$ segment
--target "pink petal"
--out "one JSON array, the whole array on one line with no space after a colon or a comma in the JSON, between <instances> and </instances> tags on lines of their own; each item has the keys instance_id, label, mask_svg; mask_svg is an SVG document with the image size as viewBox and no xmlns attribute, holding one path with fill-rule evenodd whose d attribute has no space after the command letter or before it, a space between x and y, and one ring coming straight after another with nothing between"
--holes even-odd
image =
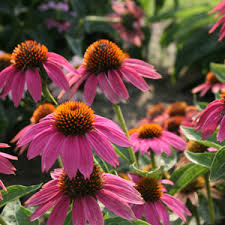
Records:
<instances>
[{"instance_id":1,"label":"pink petal","mask_svg":"<svg viewBox=\"0 0 225 225\"><path fill-rule=\"evenodd\" d=\"M7 190L5 186L1 180L0 181L0 186L4 189L2 190L7 191Z\"/></svg>"},{"instance_id":2,"label":"pink petal","mask_svg":"<svg viewBox=\"0 0 225 225\"><path fill-rule=\"evenodd\" d=\"M102 213L100 208L97 202L93 197L89 196L88 197L84 197L82 200L84 209L85 216L88 220L90 224L91 225L104 225L104 221Z\"/></svg>"},{"instance_id":3,"label":"pink petal","mask_svg":"<svg viewBox=\"0 0 225 225\"><path fill-rule=\"evenodd\" d=\"M74 201L72 212L73 225L86 225L86 219L85 214L83 200L79 198L75 200Z\"/></svg>"},{"instance_id":4,"label":"pink petal","mask_svg":"<svg viewBox=\"0 0 225 225\"><path fill-rule=\"evenodd\" d=\"M9 145L4 143L0 143L0 148L6 148L11 147Z\"/></svg>"},{"instance_id":5,"label":"pink petal","mask_svg":"<svg viewBox=\"0 0 225 225\"><path fill-rule=\"evenodd\" d=\"M46 61L48 62L43 63L43 65L47 73L53 82L61 88L65 90L68 90L69 88L69 84L66 78L64 73L63 72L60 67L59 67L53 63Z\"/></svg>"},{"instance_id":6,"label":"pink petal","mask_svg":"<svg viewBox=\"0 0 225 225\"><path fill-rule=\"evenodd\" d=\"M88 141L98 155L104 160L108 163L115 167L117 164L118 166L118 161L117 157L113 148L109 143L103 136L99 134L95 131L90 131L86 133L86 136Z\"/></svg>"},{"instance_id":7,"label":"pink petal","mask_svg":"<svg viewBox=\"0 0 225 225\"><path fill-rule=\"evenodd\" d=\"M26 131L27 130L32 126L31 124L24 127L24 128L19 131L16 135L10 142L13 143L17 141L18 141L18 140L22 135L23 137L23 135Z\"/></svg>"},{"instance_id":8,"label":"pink petal","mask_svg":"<svg viewBox=\"0 0 225 225\"><path fill-rule=\"evenodd\" d=\"M90 75L85 83L84 88L84 96L85 102L87 105L91 105L92 104L94 99L96 95L97 83L98 85L97 75L93 74L91 75Z\"/></svg>"},{"instance_id":9,"label":"pink petal","mask_svg":"<svg viewBox=\"0 0 225 225\"><path fill-rule=\"evenodd\" d=\"M133 221L134 219L135 221L135 216L129 205L123 201L121 201L119 197L117 195L110 192L106 190L102 189L103 190L98 191L96 195L97 199L103 203L106 207L118 216L119 216L125 219Z\"/></svg>"},{"instance_id":10,"label":"pink petal","mask_svg":"<svg viewBox=\"0 0 225 225\"><path fill-rule=\"evenodd\" d=\"M11 155L6 153L0 152L0 156L5 157L3 158L7 158L13 160L17 160L19 159L15 156L13 156Z\"/></svg>"},{"instance_id":11,"label":"pink petal","mask_svg":"<svg viewBox=\"0 0 225 225\"><path fill-rule=\"evenodd\" d=\"M28 90L30 93L35 102L36 102L41 99L41 95L42 87L41 81L38 70L34 68L35 69L30 69L26 70L26 74L25 72L26 77L26 81Z\"/></svg>"},{"instance_id":12,"label":"pink petal","mask_svg":"<svg viewBox=\"0 0 225 225\"><path fill-rule=\"evenodd\" d=\"M146 221L152 225L160 225L160 219L156 208L155 207L154 203L150 202L149 202L145 204L145 213Z\"/></svg>"},{"instance_id":13,"label":"pink petal","mask_svg":"<svg viewBox=\"0 0 225 225\"><path fill-rule=\"evenodd\" d=\"M225 116L223 116L222 121L221 119L219 130L217 134L217 139L220 143L221 142L225 139Z\"/></svg>"},{"instance_id":14,"label":"pink petal","mask_svg":"<svg viewBox=\"0 0 225 225\"><path fill-rule=\"evenodd\" d=\"M127 100L129 97L129 95L127 89L124 84L119 73L118 74L117 70L109 70L108 73L108 78L110 83L112 87L120 98Z\"/></svg>"},{"instance_id":15,"label":"pink petal","mask_svg":"<svg viewBox=\"0 0 225 225\"><path fill-rule=\"evenodd\" d=\"M109 82L109 81L104 73L99 73L97 77L99 85L102 91L106 97L107 98L112 102L115 104L119 103L117 96L117 95L113 89L112 88Z\"/></svg>"},{"instance_id":16,"label":"pink petal","mask_svg":"<svg viewBox=\"0 0 225 225\"><path fill-rule=\"evenodd\" d=\"M124 61L127 63L133 64L136 65L134 64L144 66L150 69L154 69L154 67L150 64L144 61L137 59L132 58L128 58Z\"/></svg>"},{"instance_id":17,"label":"pink petal","mask_svg":"<svg viewBox=\"0 0 225 225\"><path fill-rule=\"evenodd\" d=\"M162 222L163 225L170 225L169 216L169 214L166 208L165 207L160 201L157 201L154 203L155 207L156 208L160 218L161 218Z\"/></svg>"},{"instance_id":18,"label":"pink petal","mask_svg":"<svg viewBox=\"0 0 225 225\"><path fill-rule=\"evenodd\" d=\"M163 179L159 181L163 184L175 185L174 184L172 181L164 179Z\"/></svg>"},{"instance_id":19,"label":"pink petal","mask_svg":"<svg viewBox=\"0 0 225 225\"><path fill-rule=\"evenodd\" d=\"M11 65L5 68L5 69L0 72L0 90L4 85L6 80L7 81L9 79L10 75L13 76L14 74L15 72L16 74L16 67L13 65Z\"/></svg>"},{"instance_id":20,"label":"pink petal","mask_svg":"<svg viewBox=\"0 0 225 225\"><path fill-rule=\"evenodd\" d=\"M133 211L135 215L137 218L138 219L142 219L142 216L144 212L144 205L136 205L133 207Z\"/></svg>"},{"instance_id":21,"label":"pink petal","mask_svg":"<svg viewBox=\"0 0 225 225\"><path fill-rule=\"evenodd\" d=\"M16 107L18 106L21 99L24 91L25 81L25 73L21 71L17 72L14 76L15 76L13 80L12 87L12 97L14 104L15 108Z\"/></svg>"}]
</instances>

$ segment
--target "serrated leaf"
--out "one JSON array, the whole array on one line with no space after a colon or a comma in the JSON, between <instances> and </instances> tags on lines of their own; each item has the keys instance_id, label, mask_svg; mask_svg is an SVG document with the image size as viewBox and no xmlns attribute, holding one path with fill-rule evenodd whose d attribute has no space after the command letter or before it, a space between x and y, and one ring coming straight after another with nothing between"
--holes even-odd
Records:
<instances>
[{"instance_id":1,"label":"serrated leaf","mask_svg":"<svg viewBox=\"0 0 225 225\"><path fill-rule=\"evenodd\" d=\"M210 174L210 180L213 181L217 180L225 174L225 147L223 147L223 148L219 150L216 154L212 163Z\"/></svg>"},{"instance_id":2,"label":"serrated leaf","mask_svg":"<svg viewBox=\"0 0 225 225\"><path fill-rule=\"evenodd\" d=\"M218 79L219 80L223 83L225 83L225 68L224 64L210 63L210 69L213 73Z\"/></svg>"},{"instance_id":3,"label":"serrated leaf","mask_svg":"<svg viewBox=\"0 0 225 225\"><path fill-rule=\"evenodd\" d=\"M189 166L185 166L185 169L181 168L173 173L170 179L171 180L174 182L174 186L170 189L169 194L173 195L181 190L186 186L196 179L198 176L202 175L208 171L208 169L207 168L200 165L193 164L189 164ZM179 171L180 170L182 171Z\"/></svg>"},{"instance_id":4,"label":"serrated leaf","mask_svg":"<svg viewBox=\"0 0 225 225\"><path fill-rule=\"evenodd\" d=\"M198 164L206 167L209 168L211 167L213 160L215 156L215 153L210 152L200 153L194 153L189 151L185 151L185 156L191 161L196 164Z\"/></svg>"},{"instance_id":5,"label":"serrated leaf","mask_svg":"<svg viewBox=\"0 0 225 225\"><path fill-rule=\"evenodd\" d=\"M144 171L137 168L136 168L134 164L130 165L130 171L141 176L146 177L153 177L157 179L160 179L162 176L162 169L161 167L151 171Z\"/></svg>"},{"instance_id":6,"label":"serrated leaf","mask_svg":"<svg viewBox=\"0 0 225 225\"><path fill-rule=\"evenodd\" d=\"M0 207L4 206L5 205L11 201L18 199L34 191L35 191L40 188L42 184L37 184L39 185L25 186L19 185L15 185L7 187L7 192L6 192L3 190L1 190L1 193L3 197L3 199L4 200L0 201Z\"/></svg>"},{"instance_id":7,"label":"serrated leaf","mask_svg":"<svg viewBox=\"0 0 225 225\"><path fill-rule=\"evenodd\" d=\"M147 222L140 220L139 219L134 221L130 221L123 219L119 217L115 217L113 218L109 218L104 221L104 224L107 225L150 225Z\"/></svg>"}]
</instances>

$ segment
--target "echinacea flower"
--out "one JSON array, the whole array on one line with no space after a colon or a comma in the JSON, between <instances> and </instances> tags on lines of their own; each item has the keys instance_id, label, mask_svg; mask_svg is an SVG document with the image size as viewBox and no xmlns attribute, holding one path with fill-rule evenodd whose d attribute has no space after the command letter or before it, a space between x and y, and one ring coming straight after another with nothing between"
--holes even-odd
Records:
<instances>
[{"instance_id":1,"label":"echinacea flower","mask_svg":"<svg viewBox=\"0 0 225 225\"><path fill-rule=\"evenodd\" d=\"M28 90L35 102L41 99L42 84L38 69L44 69L47 73L51 80L55 83L61 88L65 90L69 90L69 84L63 71L62 68L64 68L70 72L77 75L76 71L69 63L65 58L53 52L49 52L46 46L31 40L28 40L17 45L13 52L11 57L12 65L4 69L0 74L0 89L3 88L3 90L0 96L2 98L8 95L11 90L12 98L13 102L16 107L18 106L23 94L25 86L25 82Z\"/></svg>"},{"instance_id":2,"label":"echinacea flower","mask_svg":"<svg viewBox=\"0 0 225 225\"><path fill-rule=\"evenodd\" d=\"M215 8L210 11L209 13L213 13L218 11L218 14L215 16L217 17L221 16L222 14L222 16L216 23L209 31L209 33L211 33L215 31L221 24L223 24L220 30L220 34L219 41L223 41L222 40L225 36L225 23L224 25L225 19L225 0L222 1L218 4L217 4Z\"/></svg>"},{"instance_id":3,"label":"echinacea flower","mask_svg":"<svg viewBox=\"0 0 225 225\"><path fill-rule=\"evenodd\" d=\"M17 142L22 135L33 125L38 123L41 119L50 114L54 112L56 108L52 104L48 103L45 103L38 106L33 113L32 117L30 119L30 124L26 126L16 134L16 135L11 141L11 143ZM20 150L19 151L19 155L21 155L27 148L29 144L22 146ZM18 145L15 149L16 152L19 148Z\"/></svg>"},{"instance_id":4,"label":"echinacea flower","mask_svg":"<svg viewBox=\"0 0 225 225\"><path fill-rule=\"evenodd\" d=\"M111 26L116 30L117 30L121 37L124 41L135 45L139 47L141 46L141 42L145 38L141 28L143 27L144 23L143 16L144 18L144 12L140 7L136 5L134 1L130 0L125 0L124 2L118 1L113 1L112 4L112 9L116 12L109 15L107 15L107 17L115 19L119 19L120 22L116 23L111 23Z\"/></svg>"},{"instance_id":5,"label":"echinacea flower","mask_svg":"<svg viewBox=\"0 0 225 225\"><path fill-rule=\"evenodd\" d=\"M129 58L116 44L110 41L106 40L99 40L90 45L86 51L84 57L83 64L79 67L78 71L81 77L77 76L72 76L69 78L70 88L71 86L70 95L69 99L74 95L81 84L86 80L84 87L84 99L87 105L91 105L93 101L96 94L96 90L99 83L100 88L106 97L112 102L116 104L119 103L119 98L126 100L129 98L128 92L123 82L123 78L134 85L134 86L143 91L148 91L149 88L143 77L154 79L158 79L162 76L156 72L153 66L141 60ZM58 98L60 98L64 93L63 91Z\"/></svg>"},{"instance_id":6,"label":"echinacea flower","mask_svg":"<svg viewBox=\"0 0 225 225\"><path fill-rule=\"evenodd\" d=\"M206 76L205 82L192 89L192 93L194 94L200 92L200 95L201 97L204 96L211 88L213 93L217 93L225 90L225 84L220 82L215 75L211 72L209 72Z\"/></svg>"},{"instance_id":7,"label":"echinacea flower","mask_svg":"<svg viewBox=\"0 0 225 225\"><path fill-rule=\"evenodd\" d=\"M66 102L57 107L54 113L48 115L38 123L32 126L22 135L17 144L19 147L30 144L27 155L28 159L31 159L39 155L42 156L42 171L48 171L58 157L61 156L65 171L71 179L76 174L77 168L85 177L89 177L93 169L93 158L91 146L98 156L99 156L108 163L115 167L118 163L118 159L112 146L109 141L120 146L128 147L131 144L119 126L112 121L103 117L96 115L93 110L82 102Z\"/></svg>"},{"instance_id":8,"label":"echinacea flower","mask_svg":"<svg viewBox=\"0 0 225 225\"><path fill-rule=\"evenodd\" d=\"M225 94L224 94L219 95L223 98L212 101L200 114L199 112L199 114L195 120L196 121L196 125L195 130L201 130L202 132L202 138L205 139L211 135L216 129L219 124L219 129L217 135L217 141L222 142L225 138Z\"/></svg>"},{"instance_id":9,"label":"echinacea flower","mask_svg":"<svg viewBox=\"0 0 225 225\"><path fill-rule=\"evenodd\" d=\"M191 213L182 202L173 196L169 195L164 185L165 184L173 185L173 182L169 180L159 180L155 178L151 177L141 177L135 174L130 174L129 177L136 183L135 187L140 193L145 202L144 204L140 205L134 205L133 210L135 215L138 219L142 219L142 216L144 213L146 221L152 225L160 225L160 220L163 225L170 225L169 218L169 213L165 205L169 208L176 214L186 223L186 219L184 213L191 217Z\"/></svg>"},{"instance_id":10,"label":"echinacea flower","mask_svg":"<svg viewBox=\"0 0 225 225\"><path fill-rule=\"evenodd\" d=\"M55 169L51 174L52 180L45 184L39 192L35 194L24 203L28 206L32 206L39 205L39 206L30 218L30 222L38 218L54 206L53 210L52 210L48 219L47 225L57 224L58 225L62 225L66 217L70 204L72 204L72 220L74 225L86 225L86 220L92 225L104 225L104 221L102 213L97 201L98 200L110 210L117 215L128 220L136 220L135 216L128 203L137 204L143 204L143 200L140 195L133 186L133 183L111 174L100 172L99 167L94 166L93 171L90 176L91 177L85 179L83 175L78 170L73 179L65 173L63 169Z\"/></svg>"},{"instance_id":11,"label":"echinacea flower","mask_svg":"<svg viewBox=\"0 0 225 225\"><path fill-rule=\"evenodd\" d=\"M0 152L0 173L7 174L14 174L15 169L16 170L14 166L12 165L8 159L14 160L18 160L19 159L15 156L10 155L6 153ZM0 148L5 148L10 147L10 146L4 143L0 143ZM4 191L8 191L7 190L2 181L0 179L0 187L2 187ZM2 200L3 199L0 191L0 200Z\"/></svg>"},{"instance_id":12,"label":"echinacea flower","mask_svg":"<svg viewBox=\"0 0 225 225\"><path fill-rule=\"evenodd\" d=\"M131 134L130 139L131 142L136 153L139 149L141 154L147 153L150 149L156 153L156 154L160 154L164 152L168 155L172 154L171 153L171 146L172 146L177 150L183 151L186 147L186 142L181 138L175 134L166 130L165 130L158 124L154 123L150 123L148 124L144 124L139 127L136 131Z\"/></svg>"}]
</instances>

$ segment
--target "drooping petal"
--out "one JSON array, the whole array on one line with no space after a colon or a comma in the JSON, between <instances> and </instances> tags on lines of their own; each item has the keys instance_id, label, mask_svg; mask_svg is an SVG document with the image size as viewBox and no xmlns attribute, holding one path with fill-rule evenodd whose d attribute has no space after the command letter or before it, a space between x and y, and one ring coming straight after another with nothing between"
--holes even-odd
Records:
<instances>
[{"instance_id":1,"label":"drooping petal","mask_svg":"<svg viewBox=\"0 0 225 225\"><path fill-rule=\"evenodd\" d=\"M27 69L25 74L26 76L26 81L28 90L35 102L36 102L41 99L41 95L42 87L40 76L38 70L34 68L35 69Z\"/></svg>"},{"instance_id":2,"label":"drooping petal","mask_svg":"<svg viewBox=\"0 0 225 225\"><path fill-rule=\"evenodd\" d=\"M217 134L217 139L220 143L221 142L225 139L225 116L223 116L222 121L221 119L219 130Z\"/></svg>"},{"instance_id":3,"label":"drooping petal","mask_svg":"<svg viewBox=\"0 0 225 225\"><path fill-rule=\"evenodd\" d=\"M72 212L73 225L86 225L86 218L84 209L83 200L79 198L75 200L74 201Z\"/></svg>"},{"instance_id":4,"label":"drooping petal","mask_svg":"<svg viewBox=\"0 0 225 225\"><path fill-rule=\"evenodd\" d=\"M154 204L160 218L161 218L162 222L163 225L170 225L169 216L169 214L167 210L163 204L159 201L156 201Z\"/></svg>"},{"instance_id":5,"label":"drooping petal","mask_svg":"<svg viewBox=\"0 0 225 225\"><path fill-rule=\"evenodd\" d=\"M98 82L97 77L95 74L91 74L93 75L90 75L85 83L84 88L84 96L85 102L87 105L91 105L92 104L94 99L96 95L96 91Z\"/></svg>"},{"instance_id":6,"label":"drooping petal","mask_svg":"<svg viewBox=\"0 0 225 225\"><path fill-rule=\"evenodd\" d=\"M154 204L155 203L149 202L145 204L145 213L146 221L152 225L160 225L160 219L157 211Z\"/></svg>"},{"instance_id":7,"label":"drooping petal","mask_svg":"<svg viewBox=\"0 0 225 225\"><path fill-rule=\"evenodd\" d=\"M0 89L4 86L5 82L5 80L6 82L11 74L14 75L15 72L16 74L16 67L13 65L11 65L5 68L5 69L0 72Z\"/></svg>"},{"instance_id":8,"label":"drooping petal","mask_svg":"<svg viewBox=\"0 0 225 225\"><path fill-rule=\"evenodd\" d=\"M144 205L136 205L133 207L133 211L135 215L137 218L138 219L142 219L142 216L144 212Z\"/></svg>"},{"instance_id":9,"label":"drooping petal","mask_svg":"<svg viewBox=\"0 0 225 225\"><path fill-rule=\"evenodd\" d=\"M168 143L172 145L172 146L178 150L185 150L187 144L186 143L184 140L175 134L174 134L171 132L167 131L163 131L163 137L165 137Z\"/></svg>"}]
</instances>

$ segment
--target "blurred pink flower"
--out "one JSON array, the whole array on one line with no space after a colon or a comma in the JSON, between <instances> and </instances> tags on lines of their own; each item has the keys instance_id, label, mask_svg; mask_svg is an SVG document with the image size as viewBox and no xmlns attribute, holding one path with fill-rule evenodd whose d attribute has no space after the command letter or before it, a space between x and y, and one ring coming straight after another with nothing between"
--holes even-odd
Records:
<instances>
[{"instance_id":1,"label":"blurred pink flower","mask_svg":"<svg viewBox=\"0 0 225 225\"><path fill-rule=\"evenodd\" d=\"M158 180L152 177L141 177L135 174L130 174L129 176L136 184L136 188L140 193L144 199L145 203L141 205L134 205L133 210L135 214L138 219L142 219L142 216L144 213L146 221L152 225L159 225L161 220L162 225L170 225L169 219L169 215L168 210L165 205L169 208L176 214L180 217L180 219L186 222L186 217L185 219L184 213L191 217L191 213L181 201L174 197L168 194L166 189L163 184L173 185L173 182L169 180Z\"/></svg>"},{"instance_id":2,"label":"blurred pink flower","mask_svg":"<svg viewBox=\"0 0 225 225\"><path fill-rule=\"evenodd\" d=\"M115 166L119 164L115 151L109 141L120 146L126 147L130 146L130 142L124 134L120 127L112 121L100 116L94 114L94 111L82 102L66 102L57 107L55 112L47 116L38 123L30 127L21 137L17 143L18 147L21 147L30 143L27 155L28 159L31 159L39 155L42 155L42 171L48 171L58 157L61 156L65 171L71 179L76 174L77 168L83 174L85 178L89 177L93 169L93 156L91 146L99 156L108 163L115 167Z\"/></svg>"},{"instance_id":3,"label":"blurred pink flower","mask_svg":"<svg viewBox=\"0 0 225 225\"><path fill-rule=\"evenodd\" d=\"M223 41L222 40L225 36L225 23L224 25L225 19L225 0L222 1L218 4L217 4L215 8L210 11L209 13L214 13L218 11L218 14L215 16L217 17L221 16L223 13L223 15L209 31L209 33L211 33L215 31L221 24L223 24L220 30L220 34L219 41Z\"/></svg>"},{"instance_id":4,"label":"blurred pink flower","mask_svg":"<svg viewBox=\"0 0 225 225\"><path fill-rule=\"evenodd\" d=\"M149 88L143 77L154 79L162 78L160 74L156 72L153 66L141 60L129 58L116 44L110 41L106 40L100 40L95 42L89 46L85 53L84 58L83 64L79 67L78 71L81 76L77 76L71 75L67 76L71 88L70 93L69 99L71 99L78 89L81 84L86 80L84 87L84 96L85 102L89 105L91 105L96 95L96 90L99 83L100 88L104 94L109 100L115 104L119 103L119 98L126 100L129 98L128 92L123 82L123 79L127 80L140 90L148 92ZM58 98L61 98L65 93L65 91L62 91Z\"/></svg>"},{"instance_id":5,"label":"blurred pink flower","mask_svg":"<svg viewBox=\"0 0 225 225\"><path fill-rule=\"evenodd\" d=\"M18 45L13 51L11 59L13 64L6 68L0 72L0 89L3 88L3 90L0 96L2 98L8 95L11 89L12 99L16 108L18 106L23 94L25 87L25 82L29 92L34 100L36 102L41 99L42 84L38 69L43 66L43 67L53 82L54 82L61 88L66 90L69 89L69 84L63 71L62 68L64 68L72 73L77 74L77 71L69 63L65 58L57 54L52 52L48 52L46 46L40 44L35 41L28 40Z\"/></svg>"},{"instance_id":6,"label":"blurred pink flower","mask_svg":"<svg viewBox=\"0 0 225 225\"><path fill-rule=\"evenodd\" d=\"M213 93L217 93L221 91L225 90L225 84L220 82L215 75L211 72L209 72L206 76L205 82L192 89L192 93L194 94L198 92L200 92L200 95L201 97L204 96L211 88Z\"/></svg>"},{"instance_id":7,"label":"blurred pink flower","mask_svg":"<svg viewBox=\"0 0 225 225\"><path fill-rule=\"evenodd\" d=\"M143 124L130 135L130 140L136 153L139 149L141 154L148 153L148 150L151 149L157 154L162 154L160 153L164 152L168 155L172 154L171 153L171 147L169 146L173 146L176 150L184 151L186 147L186 142L181 138L175 134L171 132L165 130L159 125L155 123L151 123L147 124Z\"/></svg>"},{"instance_id":8,"label":"blurred pink flower","mask_svg":"<svg viewBox=\"0 0 225 225\"><path fill-rule=\"evenodd\" d=\"M133 186L133 183L111 174L100 172L98 167L95 166L89 178L85 179L83 175L78 171L72 179L61 169L55 169L51 174L52 180L45 184L39 192L35 194L24 203L28 206L32 206L39 205L39 206L30 218L30 222L38 218L54 206L54 209L52 210L48 219L47 225L57 224L58 225L62 225L66 217L70 204L72 204L72 219L74 225L86 225L86 219L92 225L104 225L104 221L102 213L97 201L98 200L110 210L118 216L131 221L136 220L135 216L128 203L135 204L143 204L143 200L140 195Z\"/></svg>"},{"instance_id":9,"label":"blurred pink flower","mask_svg":"<svg viewBox=\"0 0 225 225\"><path fill-rule=\"evenodd\" d=\"M65 32L69 30L71 23L70 21L59 21L55 19L51 18L47 18L46 20L45 18L45 22L47 25L48 29L56 28L59 33Z\"/></svg>"},{"instance_id":10,"label":"blurred pink flower","mask_svg":"<svg viewBox=\"0 0 225 225\"><path fill-rule=\"evenodd\" d=\"M120 35L125 42L131 43L139 47L141 46L141 42L145 38L141 28L144 24L144 20L143 19L144 15L144 11L138 6L136 5L134 1L130 0L125 0L125 2L117 1L113 1L112 4L112 9L113 9L115 13L107 15L107 17L109 17L113 19L118 19L121 21L117 23L111 23L112 27L117 30Z\"/></svg>"},{"instance_id":11,"label":"blurred pink flower","mask_svg":"<svg viewBox=\"0 0 225 225\"><path fill-rule=\"evenodd\" d=\"M17 160L19 159L15 156L10 155L2 152L0 152L0 173L7 174L15 174L14 171L16 170L14 166L12 165L8 159ZM0 143L0 148L5 148L10 147L10 146L4 143ZM8 191L7 190L2 181L0 179L0 187L2 187L4 191ZM0 200L3 200L1 192L0 193Z\"/></svg>"}]
</instances>

